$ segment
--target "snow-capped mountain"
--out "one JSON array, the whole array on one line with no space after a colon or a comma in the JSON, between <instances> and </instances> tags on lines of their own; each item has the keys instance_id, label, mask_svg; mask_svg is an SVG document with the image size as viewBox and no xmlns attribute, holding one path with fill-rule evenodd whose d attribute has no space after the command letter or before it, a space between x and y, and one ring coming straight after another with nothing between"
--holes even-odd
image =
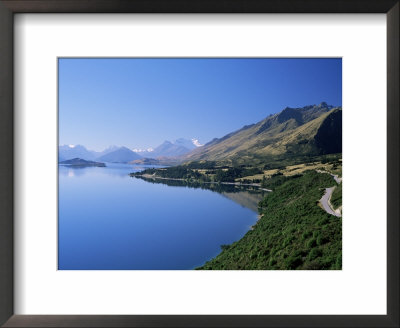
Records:
<instances>
[{"instance_id":1,"label":"snow-capped mountain","mask_svg":"<svg viewBox=\"0 0 400 328\"><path fill-rule=\"evenodd\" d=\"M189 152L198 147L202 146L197 139L191 139L191 140L183 138L179 138L173 142L167 140L153 150L149 151L141 152L140 155L144 157L152 158L163 157L175 157L183 155Z\"/></svg>"},{"instance_id":2,"label":"snow-capped mountain","mask_svg":"<svg viewBox=\"0 0 400 328\"><path fill-rule=\"evenodd\" d=\"M182 138L180 138L176 140L175 141L173 144L184 147L190 150L195 149L197 147L195 142L194 141L198 142L196 139L192 139L190 140Z\"/></svg>"},{"instance_id":3,"label":"snow-capped mountain","mask_svg":"<svg viewBox=\"0 0 400 328\"><path fill-rule=\"evenodd\" d=\"M121 147L113 145L100 152L89 150L84 145L63 145L59 146L59 161L63 161L78 158L90 161L97 160L107 162L129 162L136 159L145 158L170 157L175 157L183 155L203 145L196 139L191 139L179 138L173 142L165 141L162 144L155 148L142 149L138 148L130 149L126 147Z\"/></svg>"},{"instance_id":4,"label":"snow-capped mountain","mask_svg":"<svg viewBox=\"0 0 400 328\"><path fill-rule=\"evenodd\" d=\"M204 145L200 143L198 139L196 139L192 138L191 140L193 144L197 147L200 147Z\"/></svg>"},{"instance_id":5,"label":"snow-capped mountain","mask_svg":"<svg viewBox=\"0 0 400 328\"><path fill-rule=\"evenodd\" d=\"M154 149L150 147L150 148L145 149L141 149L137 148L133 149L133 151L140 154L140 153L151 152L154 150Z\"/></svg>"},{"instance_id":6,"label":"snow-capped mountain","mask_svg":"<svg viewBox=\"0 0 400 328\"><path fill-rule=\"evenodd\" d=\"M96 153L92 151L90 151L83 146L81 145L62 145L60 146L59 147L59 157L63 160L67 160L75 158L79 158L87 160L94 160L96 157Z\"/></svg>"}]
</instances>

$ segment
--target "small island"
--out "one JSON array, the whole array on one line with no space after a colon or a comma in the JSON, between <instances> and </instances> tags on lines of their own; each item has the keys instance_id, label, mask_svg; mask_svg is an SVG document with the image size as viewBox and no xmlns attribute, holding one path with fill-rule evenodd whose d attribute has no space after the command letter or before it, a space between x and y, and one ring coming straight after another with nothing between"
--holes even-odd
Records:
<instances>
[{"instance_id":1,"label":"small island","mask_svg":"<svg viewBox=\"0 0 400 328\"><path fill-rule=\"evenodd\" d=\"M75 158L73 159L67 160L59 162L59 166L60 165L75 167L106 167L105 163L100 162L90 161L79 158Z\"/></svg>"}]
</instances>

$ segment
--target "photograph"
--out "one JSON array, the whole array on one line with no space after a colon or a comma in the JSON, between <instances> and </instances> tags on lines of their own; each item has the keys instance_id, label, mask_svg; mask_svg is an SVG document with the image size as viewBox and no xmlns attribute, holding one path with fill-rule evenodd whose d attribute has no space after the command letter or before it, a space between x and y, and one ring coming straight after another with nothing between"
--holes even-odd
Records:
<instances>
[{"instance_id":1,"label":"photograph","mask_svg":"<svg viewBox=\"0 0 400 328\"><path fill-rule=\"evenodd\" d=\"M58 193L57 256L58 270L342 270L342 58L263 58L253 57L156 58L58 57L58 88Z\"/></svg>"}]
</instances>

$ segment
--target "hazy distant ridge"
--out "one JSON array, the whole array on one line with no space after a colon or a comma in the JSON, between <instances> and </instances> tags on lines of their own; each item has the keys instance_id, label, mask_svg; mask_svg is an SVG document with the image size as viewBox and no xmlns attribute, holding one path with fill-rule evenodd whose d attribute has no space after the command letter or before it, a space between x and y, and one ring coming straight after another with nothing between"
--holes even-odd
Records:
<instances>
[{"instance_id":1,"label":"hazy distant ridge","mask_svg":"<svg viewBox=\"0 0 400 328\"><path fill-rule=\"evenodd\" d=\"M63 145L59 146L59 161L63 161L78 158L86 160L97 160L105 162L118 162L125 163L146 158L156 159L157 158L174 158L188 153L198 147L202 146L197 139L191 139L179 138L173 142L165 141L160 145L154 149L142 150L132 150L126 147L110 146L101 152L99 152L88 150L84 145Z\"/></svg>"}]
</instances>

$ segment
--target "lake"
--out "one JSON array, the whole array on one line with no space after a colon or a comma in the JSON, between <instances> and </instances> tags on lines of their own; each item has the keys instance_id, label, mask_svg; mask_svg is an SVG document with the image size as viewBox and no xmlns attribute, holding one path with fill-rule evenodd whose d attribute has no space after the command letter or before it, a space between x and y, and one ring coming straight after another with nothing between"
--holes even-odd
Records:
<instances>
[{"instance_id":1,"label":"lake","mask_svg":"<svg viewBox=\"0 0 400 328\"><path fill-rule=\"evenodd\" d=\"M260 192L253 190L240 190L233 186L213 186L214 190L188 186L178 181L168 183L155 183L128 176L132 172L137 172L152 166L106 163L107 167L96 167L74 168L59 165L58 267L61 270L189 270L200 266L221 252L221 245L229 244L240 239L257 221L257 203L263 196Z\"/></svg>"}]
</instances>

